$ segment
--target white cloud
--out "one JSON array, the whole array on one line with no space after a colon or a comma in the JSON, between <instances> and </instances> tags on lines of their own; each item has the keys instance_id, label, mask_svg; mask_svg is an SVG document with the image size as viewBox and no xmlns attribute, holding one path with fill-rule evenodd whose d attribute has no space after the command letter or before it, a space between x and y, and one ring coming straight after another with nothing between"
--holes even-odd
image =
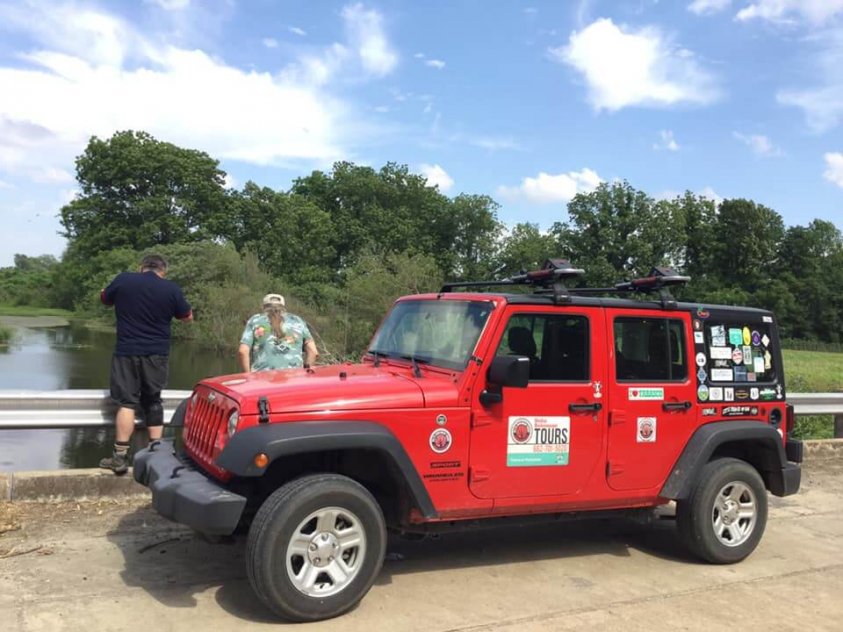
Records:
<instances>
[{"instance_id":1,"label":"white cloud","mask_svg":"<svg viewBox=\"0 0 843 632\"><path fill-rule=\"evenodd\" d=\"M530 15L534 15L538 13L538 9L534 7L527 7L523 9L523 13Z\"/></svg>"},{"instance_id":2,"label":"white cloud","mask_svg":"<svg viewBox=\"0 0 843 632\"><path fill-rule=\"evenodd\" d=\"M548 49L552 60L572 66L582 75L589 89L589 100L597 110L605 109L613 111L630 106L669 106L684 103L707 104L717 99L719 95L714 78L700 66L691 51L673 45L668 38L657 29L651 27L635 30L618 26L610 19L603 18L597 20L582 30L572 33L567 46Z\"/></svg>"},{"instance_id":3,"label":"white cloud","mask_svg":"<svg viewBox=\"0 0 843 632\"><path fill-rule=\"evenodd\" d=\"M520 185L515 187L505 186L498 187L497 191L498 195L511 201L524 200L538 204L562 203L570 201L577 193L589 192L595 189L602 180L596 172L587 167L578 172L574 171L554 175L540 171L537 177L525 177Z\"/></svg>"},{"instance_id":4,"label":"white cloud","mask_svg":"<svg viewBox=\"0 0 843 632\"><path fill-rule=\"evenodd\" d=\"M2 180L0 180L0 189L9 189L13 188L13 185L9 184L9 183Z\"/></svg>"},{"instance_id":5,"label":"white cloud","mask_svg":"<svg viewBox=\"0 0 843 632\"><path fill-rule=\"evenodd\" d=\"M233 189L238 187L239 183L235 177L230 174L226 173L224 180L224 184L223 186L227 189Z\"/></svg>"},{"instance_id":6,"label":"white cloud","mask_svg":"<svg viewBox=\"0 0 843 632\"><path fill-rule=\"evenodd\" d=\"M766 135L749 134L749 135L734 131L732 136L749 147L757 155L767 157L779 156L783 153L781 149L775 146L771 140Z\"/></svg>"},{"instance_id":7,"label":"white cloud","mask_svg":"<svg viewBox=\"0 0 843 632\"><path fill-rule=\"evenodd\" d=\"M803 20L816 24L821 24L828 21L843 12L843 0L756 0L737 13L736 19L740 21L759 19L780 23L787 23Z\"/></svg>"},{"instance_id":8,"label":"white cloud","mask_svg":"<svg viewBox=\"0 0 843 632\"><path fill-rule=\"evenodd\" d=\"M355 48L365 70L370 73L377 76L384 76L392 72L398 62L398 55L388 41L383 29L383 17L378 11L364 8L362 4L353 4L344 7L341 14L345 22L346 29L352 44Z\"/></svg>"},{"instance_id":9,"label":"white cloud","mask_svg":"<svg viewBox=\"0 0 843 632\"><path fill-rule=\"evenodd\" d=\"M418 59L422 59L425 58L425 54L421 52L418 52L414 54L414 58Z\"/></svg>"},{"instance_id":10,"label":"white cloud","mask_svg":"<svg viewBox=\"0 0 843 632\"><path fill-rule=\"evenodd\" d=\"M443 69L446 65L445 61L437 59L430 59L425 61L425 65L437 69Z\"/></svg>"},{"instance_id":11,"label":"white cloud","mask_svg":"<svg viewBox=\"0 0 843 632\"><path fill-rule=\"evenodd\" d=\"M843 121L843 85L829 85L824 87L802 90L783 90L776 95L779 103L801 108L805 115L808 126L815 132L823 132L835 127Z\"/></svg>"},{"instance_id":12,"label":"white cloud","mask_svg":"<svg viewBox=\"0 0 843 632\"><path fill-rule=\"evenodd\" d=\"M289 32L299 36L303 37L307 35L307 31L299 27L295 26L290 26L286 28Z\"/></svg>"},{"instance_id":13,"label":"white cloud","mask_svg":"<svg viewBox=\"0 0 843 632\"><path fill-rule=\"evenodd\" d=\"M0 63L0 177L9 174L43 183L66 183L73 180L68 170L92 134L105 139L120 129L144 130L164 140L207 151L214 157L263 164L315 163L322 166L336 159L354 157L350 150L360 139L380 132L334 92L336 83L327 81L341 70L346 74L362 73L362 79L385 71L389 65L362 52L356 61L348 47L336 42L315 57L304 57L278 73L243 70L195 48L180 48L143 35L127 22L111 14L69 5L32 3L23 8L0 6L0 19L5 27L36 46L12 63ZM380 30L378 14L355 5L345 11L351 39L365 51L390 50ZM381 42L373 47L368 44L373 38Z\"/></svg>"},{"instance_id":14,"label":"white cloud","mask_svg":"<svg viewBox=\"0 0 843 632\"><path fill-rule=\"evenodd\" d=\"M426 178L430 186L438 186L439 190L444 193L448 192L452 187L454 183L453 179L440 165L436 164L432 165L424 163L419 166L420 173Z\"/></svg>"},{"instance_id":15,"label":"white cloud","mask_svg":"<svg viewBox=\"0 0 843 632\"><path fill-rule=\"evenodd\" d=\"M677 143L671 130L661 130L659 133L659 141L653 144L653 149L660 150L662 149L670 151L678 151L680 148L679 144Z\"/></svg>"},{"instance_id":16,"label":"white cloud","mask_svg":"<svg viewBox=\"0 0 843 632\"><path fill-rule=\"evenodd\" d=\"M725 199L720 195L710 186L706 186L696 194L700 196L711 200L718 205Z\"/></svg>"},{"instance_id":17,"label":"white cloud","mask_svg":"<svg viewBox=\"0 0 843 632\"><path fill-rule=\"evenodd\" d=\"M721 11L727 8L731 4L731 0L695 0L686 8L690 11L698 15L713 14Z\"/></svg>"},{"instance_id":18,"label":"white cloud","mask_svg":"<svg viewBox=\"0 0 843 632\"><path fill-rule=\"evenodd\" d=\"M185 9L191 4L191 0L144 0L148 3L157 5L161 8L168 11L177 11Z\"/></svg>"},{"instance_id":19,"label":"white cloud","mask_svg":"<svg viewBox=\"0 0 843 632\"><path fill-rule=\"evenodd\" d=\"M829 152L824 155L824 159L826 164L826 169L823 174L824 178L842 188L843 188L843 153L839 152Z\"/></svg>"},{"instance_id":20,"label":"white cloud","mask_svg":"<svg viewBox=\"0 0 843 632\"><path fill-rule=\"evenodd\" d=\"M277 48L278 46L278 42L277 40L273 38L268 37L262 39L262 43L265 47L270 48Z\"/></svg>"}]
</instances>

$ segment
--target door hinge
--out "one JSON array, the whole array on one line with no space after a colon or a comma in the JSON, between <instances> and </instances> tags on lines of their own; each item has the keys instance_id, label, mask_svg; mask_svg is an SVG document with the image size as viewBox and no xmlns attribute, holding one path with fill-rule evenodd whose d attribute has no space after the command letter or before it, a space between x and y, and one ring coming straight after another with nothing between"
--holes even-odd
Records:
<instances>
[{"instance_id":1,"label":"door hinge","mask_svg":"<svg viewBox=\"0 0 843 632\"><path fill-rule=\"evenodd\" d=\"M490 479L490 470L487 469L470 467L469 470L469 475L470 483L474 483L484 481Z\"/></svg>"},{"instance_id":2,"label":"door hinge","mask_svg":"<svg viewBox=\"0 0 843 632\"><path fill-rule=\"evenodd\" d=\"M624 463L619 461L607 461L606 473L607 477L618 475L623 473L625 468Z\"/></svg>"},{"instance_id":3,"label":"door hinge","mask_svg":"<svg viewBox=\"0 0 843 632\"><path fill-rule=\"evenodd\" d=\"M472 414L471 419L471 427L474 428L486 426L491 425L492 421L490 417L483 415Z\"/></svg>"},{"instance_id":4,"label":"door hinge","mask_svg":"<svg viewBox=\"0 0 843 632\"><path fill-rule=\"evenodd\" d=\"M609 425L613 426L622 424L626 422L626 415L624 411L618 410L611 410L609 414Z\"/></svg>"}]
</instances>

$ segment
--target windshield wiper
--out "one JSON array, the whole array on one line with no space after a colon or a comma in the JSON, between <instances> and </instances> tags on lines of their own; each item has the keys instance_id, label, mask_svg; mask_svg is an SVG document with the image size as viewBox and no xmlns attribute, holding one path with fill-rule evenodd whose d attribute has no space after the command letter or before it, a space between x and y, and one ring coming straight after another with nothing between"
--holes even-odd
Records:
<instances>
[{"instance_id":1,"label":"windshield wiper","mask_svg":"<svg viewBox=\"0 0 843 632\"><path fill-rule=\"evenodd\" d=\"M416 378L420 378L423 377L419 366L420 363L429 364L431 360L422 358L418 358L414 355L408 354L403 355L398 355L399 358L411 361L413 369L413 373Z\"/></svg>"},{"instance_id":2,"label":"windshield wiper","mask_svg":"<svg viewBox=\"0 0 843 632\"><path fill-rule=\"evenodd\" d=\"M390 355L382 351L370 349L366 352L373 357L373 366L377 369L380 365L380 357L386 358Z\"/></svg>"}]
</instances>

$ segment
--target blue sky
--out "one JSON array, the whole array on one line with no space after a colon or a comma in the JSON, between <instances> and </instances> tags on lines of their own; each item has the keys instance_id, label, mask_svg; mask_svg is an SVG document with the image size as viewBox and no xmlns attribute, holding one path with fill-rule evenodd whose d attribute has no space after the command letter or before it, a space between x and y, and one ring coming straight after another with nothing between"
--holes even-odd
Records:
<instances>
[{"instance_id":1,"label":"blue sky","mask_svg":"<svg viewBox=\"0 0 843 632\"><path fill-rule=\"evenodd\" d=\"M601 181L623 178L658 198L689 190L716 198L747 197L776 209L791 226L822 217L843 227L843 0L592 0L544 2L504 0L347 2L324 0L148 0L137 2L0 2L0 263L9 266L15 252L60 254L64 246L56 214L75 193L74 160L93 133L104 138L121 129L142 129L178 145L205 150L219 160L237 188L248 180L286 190L294 178L343 158L378 167L388 160L409 164L448 194L487 193L501 204L500 217L504 222L532 221L545 228L566 217L565 204L577 191L588 191Z\"/></svg>"}]
</instances>

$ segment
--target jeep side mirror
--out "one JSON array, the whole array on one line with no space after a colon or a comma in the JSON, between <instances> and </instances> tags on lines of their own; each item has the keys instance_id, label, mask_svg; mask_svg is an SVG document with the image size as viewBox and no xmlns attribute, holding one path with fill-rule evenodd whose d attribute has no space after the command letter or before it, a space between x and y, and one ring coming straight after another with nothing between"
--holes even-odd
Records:
<instances>
[{"instance_id":1,"label":"jeep side mirror","mask_svg":"<svg viewBox=\"0 0 843 632\"><path fill-rule=\"evenodd\" d=\"M502 387L524 388L529 384L530 360L527 356L499 356L494 358L487 372L487 378L488 388L480 393L480 403L485 407L502 401Z\"/></svg>"}]
</instances>

